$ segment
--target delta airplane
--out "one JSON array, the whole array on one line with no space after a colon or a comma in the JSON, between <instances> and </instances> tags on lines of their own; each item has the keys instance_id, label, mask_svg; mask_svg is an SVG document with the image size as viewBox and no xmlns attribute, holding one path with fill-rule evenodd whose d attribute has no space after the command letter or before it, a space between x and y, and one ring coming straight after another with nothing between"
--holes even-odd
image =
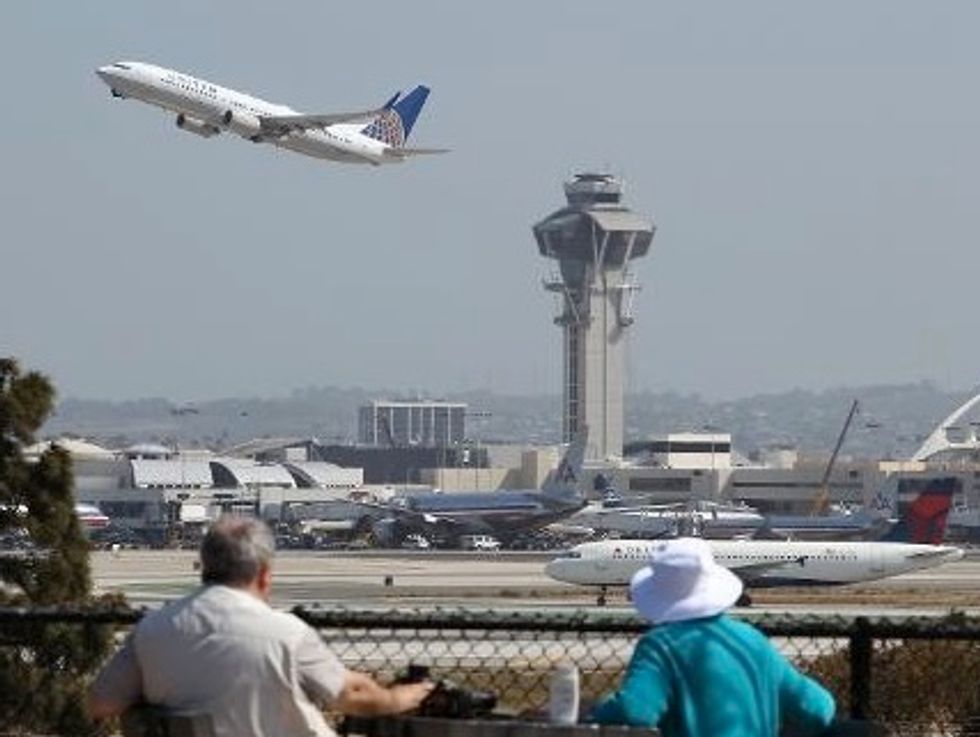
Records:
<instances>
[{"instance_id":1,"label":"delta airplane","mask_svg":"<svg viewBox=\"0 0 980 737\"><path fill-rule=\"evenodd\" d=\"M840 542L745 540L710 540L710 544L716 561L740 577L750 587L837 585L871 581L933 567L962 558L964 552L956 547L887 542ZM546 572L553 579L568 583L602 587L627 585L634 574L648 563L652 554L664 541L634 540L611 540L579 544L547 563Z\"/></svg>"},{"instance_id":2,"label":"delta airplane","mask_svg":"<svg viewBox=\"0 0 980 737\"><path fill-rule=\"evenodd\" d=\"M962 480L954 476L918 477L898 477L893 475L867 506L853 513L806 516L771 515L766 517L763 524L754 530L752 536L758 539L861 540L887 540L936 545L942 542L954 500L962 494Z\"/></svg>"},{"instance_id":3,"label":"delta airplane","mask_svg":"<svg viewBox=\"0 0 980 737\"><path fill-rule=\"evenodd\" d=\"M836 585L871 581L933 567L962 558L964 552L957 547L907 542L912 539L940 540L944 532L952 488L951 484L931 485L925 487L919 497L905 509L903 517L883 541L709 540L715 559L738 575L749 587L768 587L786 585ZM633 574L648 563L652 554L663 541L621 539L579 544L547 563L546 573L555 580L575 584L605 587L627 585Z\"/></svg>"},{"instance_id":4,"label":"delta airplane","mask_svg":"<svg viewBox=\"0 0 980 737\"><path fill-rule=\"evenodd\" d=\"M763 515L750 507L702 502L629 507L613 492L607 492L602 502L589 504L566 522L599 532L611 532L635 538L659 538L678 535L678 531L693 530L698 535L711 539L746 537L758 539L815 540L901 540L905 542L939 544L944 536L946 523L954 501L962 492L962 481L953 475L919 478L892 476L866 507L852 513L807 516Z\"/></svg>"},{"instance_id":5,"label":"delta airplane","mask_svg":"<svg viewBox=\"0 0 980 737\"><path fill-rule=\"evenodd\" d=\"M143 62L123 61L101 67L95 72L109 87L114 97L137 99L175 113L177 128L208 138L227 130L253 142L266 142L278 147L317 158L340 162L378 165L400 162L414 155L444 153L445 149L407 148L405 144L430 91L428 87L420 85L403 97L398 92L379 108L359 112L324 114L302 114L284 105L276 104L170 69Z\"/></svg>"}]
</instances>

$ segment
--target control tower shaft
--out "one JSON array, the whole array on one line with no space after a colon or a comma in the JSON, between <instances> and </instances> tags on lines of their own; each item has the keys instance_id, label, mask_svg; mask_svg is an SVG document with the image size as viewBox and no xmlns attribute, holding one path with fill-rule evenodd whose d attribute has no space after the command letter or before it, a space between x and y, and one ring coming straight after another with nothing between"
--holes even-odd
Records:
<instances>
[{"instance_id":1,"label":"control tower shaft","mask_svg":"<svg viewBox=\"0 0 980 737\"><path fill-rule=\"evenodd\" d=\"M563 379L563 440L569 443L583 425L589 427L589 440L586 452L586 460L601 460L622 455L624 422L623 401L624 345L627 329L633 324L632 299L639 287L629 269L630 261L648 253L655 230L652 220L629 210L621 204L622 186L619 180L604 174L579 174L563 186L569 204L532 227L541 255L558 260L559 273L544 282L547 290L560 293L562 308L555 321L563 330L564 346Z\"/></svg>"}]
</instances>

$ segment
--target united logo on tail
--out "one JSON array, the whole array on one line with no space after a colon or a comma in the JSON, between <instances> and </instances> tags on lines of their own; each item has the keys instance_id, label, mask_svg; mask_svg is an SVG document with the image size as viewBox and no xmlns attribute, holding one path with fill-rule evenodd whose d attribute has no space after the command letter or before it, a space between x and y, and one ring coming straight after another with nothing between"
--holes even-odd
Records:
<instances>
[{"instance_id":1,"label":"united logo on tail","mask_svg":"<svg viewBox=\"0 0 980 737\"><path fill-rule=\"evenodd\" d=\"M419 85L403 98L399 99L401 94L397 93L387 101L382 111L371 123L362 130L363 134L369 137L382 142L394 148L399 148L403 147L409 136L416 120L430 91L428 87Z\"/></svg>"}]
</instances>

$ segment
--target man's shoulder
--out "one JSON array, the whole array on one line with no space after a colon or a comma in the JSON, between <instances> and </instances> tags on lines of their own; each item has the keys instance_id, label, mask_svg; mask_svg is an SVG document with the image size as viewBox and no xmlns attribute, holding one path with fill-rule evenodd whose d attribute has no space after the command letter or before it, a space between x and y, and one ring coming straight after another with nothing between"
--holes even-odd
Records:
<instances>
[{"instance_id":1,"label":"man's shoulder","mask_svg":"<svg viewBox=\"0 0 980 737\"><path fill-rule=\"evenodd\" d=\"M137 629L145 633L161 629L204 632L246 635L263 639L272 639L292 641L302 638L310 629L306 623L291 613L273 609L264 602L247 593L226 586L207 586L146 615Z\"/></svg>"}]
</instances>

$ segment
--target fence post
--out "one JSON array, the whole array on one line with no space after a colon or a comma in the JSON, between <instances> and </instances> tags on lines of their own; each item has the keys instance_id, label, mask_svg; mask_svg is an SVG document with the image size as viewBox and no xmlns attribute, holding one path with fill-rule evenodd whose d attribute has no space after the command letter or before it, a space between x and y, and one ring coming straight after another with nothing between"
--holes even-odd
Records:
<instances>
[{"instance_id":1,"label":"fence post","mask_svg":"<svg viewBox=\"0 0 980 737\"><path fill-rule=\"evenodd\" d=\"M865 616L857 616L854 621L854 628L850 641L851 719L867 720L870 714L872 651L872 638L870 621Z\"/></svg>"}]
</instances>

